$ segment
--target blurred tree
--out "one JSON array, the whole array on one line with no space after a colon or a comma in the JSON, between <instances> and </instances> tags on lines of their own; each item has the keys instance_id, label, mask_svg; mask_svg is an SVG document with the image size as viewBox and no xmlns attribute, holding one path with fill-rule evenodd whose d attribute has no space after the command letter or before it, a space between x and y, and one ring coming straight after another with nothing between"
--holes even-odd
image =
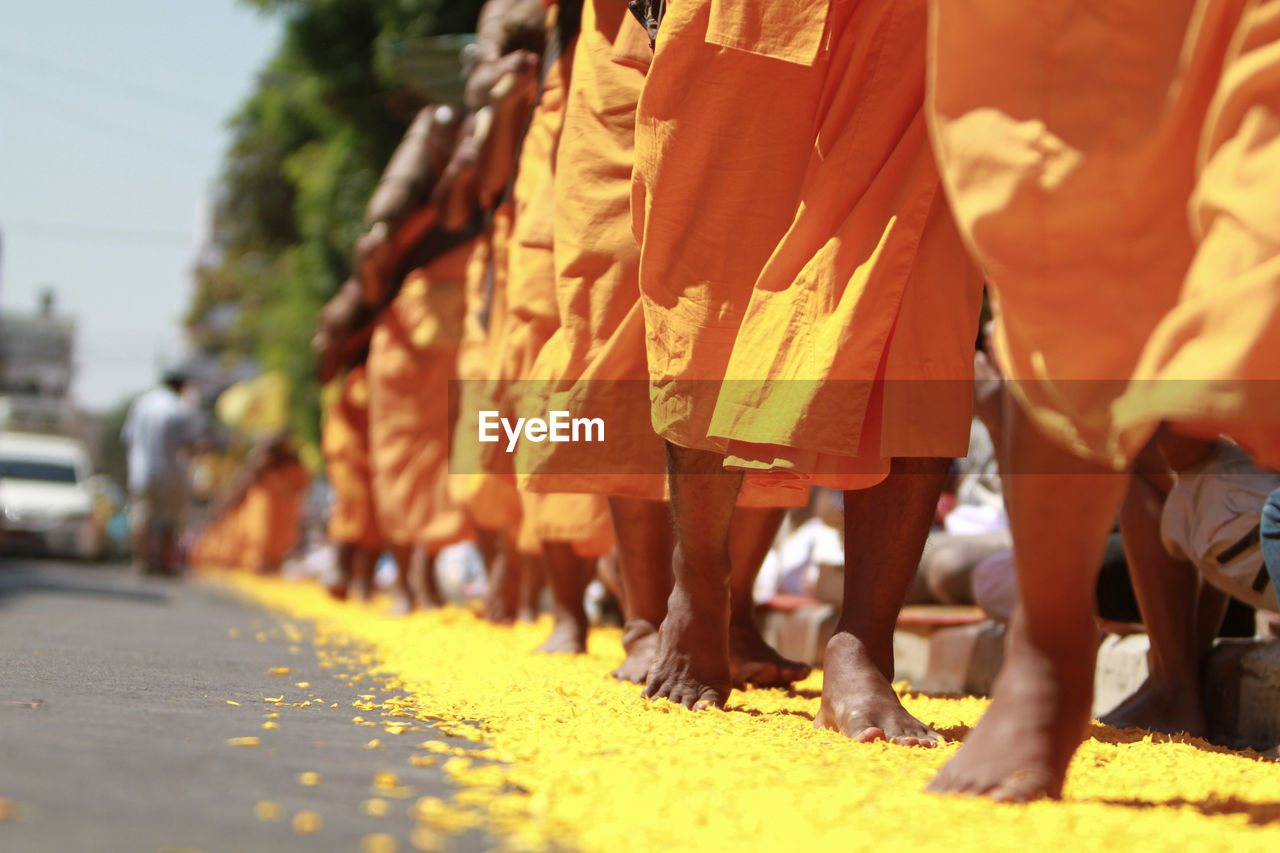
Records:
<instances>
[{"instance_id":1,"label":"blurred tree","mask_svg":"<svg viewBox=\"0 0 1280 853\"><path fill-rule=\"evenodd\" d=\"M286 19L282 42L258 80L257 87L231 122L233 140L225 160L214 210L214 244L195 272L195 290L186 321L194 343L207 355L255 356L265 369L281 370L291 383L290 418L294 433L304 442L319 441L319 391L308 346L317 311L349 274L354 241L362 230L364 206L396 144L425 98L395 74L389 54L407 39L451 33L473 32L483 0L242 0L266 13Z\"/></svg>"}]
</instances>

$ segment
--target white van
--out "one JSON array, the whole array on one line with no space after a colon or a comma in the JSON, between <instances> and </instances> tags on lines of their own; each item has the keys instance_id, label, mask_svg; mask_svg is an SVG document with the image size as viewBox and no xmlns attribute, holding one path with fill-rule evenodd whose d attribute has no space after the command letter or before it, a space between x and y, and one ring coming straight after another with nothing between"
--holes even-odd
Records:
<instances>
[{"instance_id":1,"label":"white van","mask_svg":"<svg viewBox=\"0 0 1280 853\"><path fill-rule=\"evenodd\" d=\"M89 456L83 441L65 437L0 431L0 548L83 558L91 557L94 551L95 531L92 494L88 486L90 471Z\"/></svg>"}]
</instances>

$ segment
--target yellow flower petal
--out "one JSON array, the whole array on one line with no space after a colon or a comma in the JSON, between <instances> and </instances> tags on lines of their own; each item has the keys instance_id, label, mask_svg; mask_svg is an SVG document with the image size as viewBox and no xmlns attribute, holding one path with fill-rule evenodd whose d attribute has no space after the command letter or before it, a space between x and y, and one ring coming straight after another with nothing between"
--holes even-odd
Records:
<instances>
[{"instance_id":1,"label":"yellow flower petal","mask_svg":"<svg viewBox=\"0 0 1280 853\"><path fill-rule=\"evenodd\" d=\"M360 805L360 811L365 815L377 817L384 817L388 815L390 811L390 806L386 799L378 798L371 798L362 801Z\"/></svg>"},{"instance_id":2,"label":"yellow flower petal","mask_svg":"<svg viewBox=\"0 0 1280 853\"><path fill-rule=\"evenodd\" d=\"M323 819L318 813L308 810L298 811L292 821L292 827L295 833L304 835L317 833L323 829Z\"/></svg>"},{"instance_id":3,"label":"yellow flower petal","mask_svg":"<svg viewBox=\"0 0 1280 853\"><path fill-rule=\"evenodd\" d=\"M410 834L410 844L417 850L431 853L444 850L445 838L440 833L425 826L418 826Z\"/></svg>"},{"instance_id":4,"label":"yellow flower petal","mask_svg":"<svg viewBox=\"0 0 1280 853\"><path fill-rule=\"evenodd\" d=\"M254 805L254 814L257 819L263 821L277 821L283 819L284 811L280 804L274 801L268 800L263 800Z\"/></svg>"},{"instance_id":5,"label":"yellow flower petal","mask_svg":"<svg viewBox=\"0 0 1280 853\"><path fill-rule=\"evenodd\" d=\"M399 846L398 840L393 835L382 833L366 835L361 841L360 846L361 853L397 853Z\"/></svg>"}]
</instances>

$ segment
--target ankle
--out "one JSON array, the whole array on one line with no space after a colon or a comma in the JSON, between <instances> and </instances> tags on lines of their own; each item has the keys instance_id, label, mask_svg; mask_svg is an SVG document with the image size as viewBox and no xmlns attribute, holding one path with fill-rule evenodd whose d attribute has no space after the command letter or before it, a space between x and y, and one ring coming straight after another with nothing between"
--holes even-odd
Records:
<instances>
[{"instance_id":1,"label":"ankle","mask_svg":"<svg viewBox=\"0 0 1280 853\"><path fill-rule=\"evenodd\" d=\"M837 655L849 657L869 659L887 679L892 680L894 672L894 660L891 636L887 642L870 644L851 631L837 627L836 631L828 642L824 656Z\"/></svg>"}]
</instances>

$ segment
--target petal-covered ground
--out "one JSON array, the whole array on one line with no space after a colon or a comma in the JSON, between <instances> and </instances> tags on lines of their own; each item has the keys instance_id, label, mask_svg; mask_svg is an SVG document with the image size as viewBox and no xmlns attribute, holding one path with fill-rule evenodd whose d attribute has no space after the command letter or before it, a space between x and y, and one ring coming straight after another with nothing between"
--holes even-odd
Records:
<instances>
[{"instance_id":1,"label":"petal-covered ground","mask_svg":"<svg viewBox=\"0 0 1280 853\"><path fill-rule=\"evenodd\" d=\"M574 658L533 654L549 624L495 627L458 608L394 619L378 607L332 602L318 585L220 574L215 580L291 618L314 622L318 655L342 677L371 687L356 705L354 725L376 725L385 737L406 733L414 722L475 742L472 750L429 741L413 763L438 761L460 788L451 801L424 798L411 805L421 829L409 842L419 848L447 847L449 835L470 828L488 828L511 849L629 850L944 849L950 852L1048 849L1241 850L1280 846L1280 765L1189 738L1171 738L1096 726L1073 763L1064 801L1017 806L924 794L923 787L982 713L986 700L936 698L904 692L906 708L949 738L935 751L879 743L858 744L812 727L821 689L821 672L791 690L735 691L725 712L690 713L667 703L644 701L637 686L617 684L606 674L622 660L617 630L593 631L589 654Z\"/></svg>"}]
</instances>

